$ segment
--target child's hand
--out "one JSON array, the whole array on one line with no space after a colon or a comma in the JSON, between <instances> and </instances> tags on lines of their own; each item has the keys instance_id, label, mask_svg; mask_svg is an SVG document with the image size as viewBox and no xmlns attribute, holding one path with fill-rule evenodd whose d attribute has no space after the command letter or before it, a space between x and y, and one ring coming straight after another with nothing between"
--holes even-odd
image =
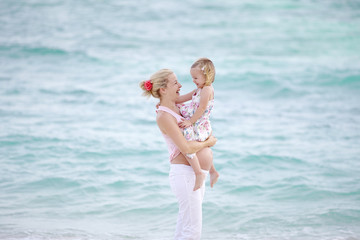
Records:
<instances>
[{"instance_id":1,"label":"child's hand","mask_svg":"<svg viewBox=\"0 0 360 240\"><path fill-rule=\"evenodd\" d=\"M186 128L192 125L193 124L189 121L191 120L185 120L183 121L178 124L180 128Z\"/></svg>"}]
</instances>

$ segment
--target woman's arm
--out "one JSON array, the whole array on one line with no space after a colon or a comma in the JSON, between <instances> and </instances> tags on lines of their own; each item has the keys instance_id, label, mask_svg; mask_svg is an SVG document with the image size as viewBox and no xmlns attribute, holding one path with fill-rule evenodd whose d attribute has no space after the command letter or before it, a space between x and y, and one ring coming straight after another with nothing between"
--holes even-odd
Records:
<instances>
[{"instance_id":1,"label":"woman's arm","mask_svg":"<svg viewBox=\"0 0 360 240\"><path fill-rule=\"evenodd\" d=\"M204 148L214 146L217 140L215 137L211 136L205 141L203 142L191 141L187 141L181 132L176 121L170 114L166 113L160 113L162 114L158 114L157 121L159 127L161 131L169 137L171 138L174 143L179 149L183 154L188 154L195 153Z\"/></svg>"},{"instance_id":2,"label":"woman's arm","mask_svg":"<svg viewBox=\"0 0 360 240\"><path fill-rule=\"evenodd\" d=\"M196 89L184 95L179 96L179 97L176 102L176 104L181 103L188 101L192 99L192 96L196 90Z\"/></svg>"}]
</instances>

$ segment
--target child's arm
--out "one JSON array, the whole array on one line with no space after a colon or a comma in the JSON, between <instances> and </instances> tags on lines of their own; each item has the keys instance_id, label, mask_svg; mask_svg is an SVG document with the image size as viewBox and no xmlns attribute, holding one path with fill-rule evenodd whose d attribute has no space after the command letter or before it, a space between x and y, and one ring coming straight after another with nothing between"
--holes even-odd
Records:
<instances>
[{"instance_id":1,"label":"child's arm","mask_svg":"<svg viewBox=\"0 0 360 240\"><path fill-rule=\"evenodd\" d=\"M212 94L212 88L209 86L204 86L201 92L199 107L198 108L190 119L191 120L185 120L178 125L183 128L184 128L188 127L193 124L202 116L206 109L209 101Z\"/></svg>"},{"instance_id":2,"label":"child's arm","mask_svg":"<svg viewBox=\"0 0 360 240\"><path fill-rule=\"evenodd\" d=\"M188 101L192 99L192 96L196 90L196 89L184 95L178 96L180 97L176 100L176 104L181 103Z\"/></svg>"},{"instance_id":3,"label":"child's arm","mask_svg":"<svg viewBox=\"0 0 360 240\"><path fill-rule=\"evenodd\" d=\"M180 130L174 118L174 117L169 114L161 114L157 116L157 122L161 131L162 132L171 138L174 143L182 153L187 154L195 153L206 147L211 147L215 144L217 140L215 137L211 136L205 141L204 142L192 141L187 141Z\"/></svg>"}]
</instances>

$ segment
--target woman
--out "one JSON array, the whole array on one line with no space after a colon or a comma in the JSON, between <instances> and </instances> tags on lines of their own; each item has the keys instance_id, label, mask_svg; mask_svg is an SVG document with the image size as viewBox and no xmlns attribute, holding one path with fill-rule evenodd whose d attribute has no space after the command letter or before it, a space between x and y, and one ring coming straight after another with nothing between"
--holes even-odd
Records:
<instances>
[{"instance_id":1,"label":"woman","mask_svg":"<svg viewBox=\"0 0 360 240\"><path fill-rule=\"evenodd\" d=\"M142 81L139 86L144 90L143 96L152 96L160 99L160 103L157 116L157 123L166 141L170 155L170 160L171 166L169 175L171 188L178 200L179 210L175 235L175 239L200 239L202 226L202 205L205 189L204 183L198 190L193 191L195 183L196 174L203 174L207 174L212 165L212 160L207 157L211 151L209 147L213 146L217 141L215 137L211 136L206 141L202 142L193 141L187 142L178 125L183 119L176 104L181 86L177 79L176 75L169 69L162 69L151 76L150 80ZM200 164L201 172L195 173L184 155L193 153L196 153Z\"/></svg>"}]
</instances>

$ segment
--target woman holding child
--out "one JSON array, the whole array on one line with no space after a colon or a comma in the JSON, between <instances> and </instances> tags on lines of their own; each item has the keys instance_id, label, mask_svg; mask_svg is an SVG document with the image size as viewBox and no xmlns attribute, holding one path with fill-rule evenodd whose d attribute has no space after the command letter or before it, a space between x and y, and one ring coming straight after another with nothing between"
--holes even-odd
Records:
<instances>
[{"instance_id":1,"label":"woman holding child","mask_svg":"<svg viewBox=\"0 0 360 240\"><path fill-rule=\"evenodd\" d=\"M170 156L170 171L169 176L171 188L175 195L178 201L179 209L178 217L176 226L175 239L200 239L202 226L202 203L205 191L205 187L204 180L209 171L213 171L212 154L210 147L216 144L217 139L211 136L204 141L187 141L182 130L179 126L185 119L180 115L180 111L177 104L180 95L179 93L182 86L178 81L176 76L170 69L162 69L152 75L150 80L142 81L140 85L144 92L143 95L150 96L161 99L157 111L157 123L166 141ZM188 155L196 153L198 164L201 167L197 169L190 166ZM216 179L212 178L212 184L216 182L219 173L215 172L212 175L217 175ZM200 181L200 185L196 187L196 182L198 185Z\"/></svg>"}]
</instances>

